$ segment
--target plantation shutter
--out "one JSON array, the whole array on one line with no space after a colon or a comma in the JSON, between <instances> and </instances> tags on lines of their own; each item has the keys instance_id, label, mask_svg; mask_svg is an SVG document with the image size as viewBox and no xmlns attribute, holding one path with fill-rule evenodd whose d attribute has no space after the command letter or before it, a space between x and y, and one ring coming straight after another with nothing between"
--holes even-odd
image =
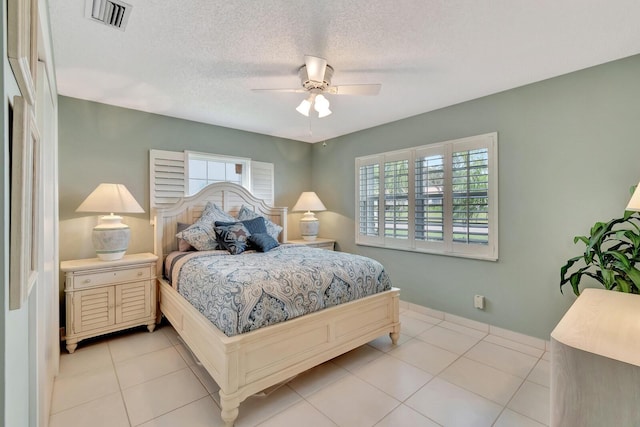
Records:
<instances>
[{"instance_id":1,"label":"plantation shutter","mask_svg":"<svg viewBox=\"0 0 640 427\"><path fill-rule=\"evenodd\" d=\"M256 197L264 200L268 205L273 206L274 200L274 165L271 163L251 161L251 191Z\"/></svg>"},{"instance_id":2,"label":"plantation shutter","mask_svg":"<svg viewBox=\"0 0 640 427\"><path fill-rule=\"evenodd\" d=\"M416 248L443 250L443 244L448 240L447 226L449 222L446 211L449 184L447 179L448 173L445 167L445 148L441 146L434 147L428 146L416 150L415 157L415 189L414 193L415 205L414 213L415 227L415 244Z\"/></svg>"},{"instance_id":3,"label":"plantation shutter","mask_svg":"<svg viewBox=\"0 0 640 427\"><path fill-rule=\"evenodd\" d=\"M398 239L405 240L409 239L409 233L410 229L409 222L409 196L410 192L409 165L409 159L405 156L399 156L402 158L393 158L397 156L385 156L384 171L384 232L385 240L389 243L389 239Z\"/></svg>"},{"instance_id":4,"label":"plantation shutter","mask_svg":"<svg viewBox=\"0 0 640 427\"><path fill-rule=\"evenodd\" d=\"M182 152L176 152L160 150L150 150L150 207L153 208L168 206L176 202L181 198L185 196L185 187L186 183L185 170L185 154Z\"/></svg>"},{"instance_id":5,"label":"plantation shutter","mask_svg":"<svg viewBox=\"0 0 640 427\"><path fill-rule=\"evenodd\" d=\"M487 245L489 236L488 223L488 216L489 202L488 198L489 184L488 157L488 147L478 149L459 151L454 151L452 158L452 194L453 242L460 243Z\"/></svg>"},{"instance_id":6,"label":"plantation shutter","mask_svg":"<svg viewBox=\"0 0 640 427\"><path fill-rule=\"evenodd\" d=\"M358 202L356 208L356 242L363 244L382 244L384 236L381 232L382 229L380 220L383 214L383 203L381 190L382 186L381 181L382 177L381 173L383 158L382 156L374 156L366 158L360 158L356 159L356 189Z\"/></svg>"}]
</instances>

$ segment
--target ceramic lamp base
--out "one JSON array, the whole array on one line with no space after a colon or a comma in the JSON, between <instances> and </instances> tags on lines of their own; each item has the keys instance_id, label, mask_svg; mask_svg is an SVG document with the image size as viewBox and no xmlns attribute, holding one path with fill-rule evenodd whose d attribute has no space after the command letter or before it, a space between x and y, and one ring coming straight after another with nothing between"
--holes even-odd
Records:
<instances>
[{"instance_id":1,"label":"ceramic lamp base","mask_svg":"<svg viewBox=\"0 0 640 427\"><path fill-rule=\"evenodd\" d=\"M109 215L101 217L100 222L93 230L92 237L93 244L97 255L101 260L107 261L120 260L124 255L128 247L130 239L130 228L125 224L121 223L121 217L113 215Z\"/></svg>"},{"instance_id":2,"label":"ceramic lamp base","mask_svg":"<svg viewBox=\"0 0 640 427\"><path fill-rule=\"evenodd\" d=\"M317 235L319 230L319 222L314 213L312 212L306 212L303 216L300 222L300 229L303 240L311 241L316 240Z\"/></svg>"}]
</instances>

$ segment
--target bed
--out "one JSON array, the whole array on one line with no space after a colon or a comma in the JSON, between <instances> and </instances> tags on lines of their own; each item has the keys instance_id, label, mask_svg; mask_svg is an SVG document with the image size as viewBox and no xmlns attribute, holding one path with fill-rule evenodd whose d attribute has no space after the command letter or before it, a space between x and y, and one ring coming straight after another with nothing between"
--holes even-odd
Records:
<instances>
[{"instance_id":1,"label":"bed","mask_svg":"<svg viewBox=\"0 0 640 427\"><path fill-rule=\"evenodd\" d=\"M164 315L220 387L221 419L230 427L238 416L240 403L250 396L286 381L294 376L364 344L384 334L388 334L395 345L399 336L399 289L393 288L349 302L342 303L278 323L230 336L224 333L182 296L163 275L163 263L158 261L159 295L160 313ZM240 186L229 183L211 184L196 195L182 199L173 206L157 209L154 214L155 234L154 250L160 261L177 249L176 231L179 223L193 224L202 214L208 202L212 202L225 211L235 216L242 206L284 228L278 237L281 243L287 242L287 208L270 207ZM289 250L289 245L281 245L282 252Z\"/></svg>"}]
</instances>

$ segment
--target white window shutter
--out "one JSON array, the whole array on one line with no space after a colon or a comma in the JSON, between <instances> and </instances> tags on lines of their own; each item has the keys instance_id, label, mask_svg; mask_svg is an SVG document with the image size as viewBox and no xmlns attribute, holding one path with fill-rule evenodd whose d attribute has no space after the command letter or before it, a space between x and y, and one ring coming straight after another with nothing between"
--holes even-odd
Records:
<instances>
[{"instance_id":1,"label":"white window shutter","mask_svg":"<svg viewBox=\"0 0 640 427\"><path fill-rule=\"evenodd\" d=\"M167 206L177 202L181 198L185 196L186 179L185 174L185 156L184 152L176 152L160 150L150 150L150 207L152 208Z\"/></svg>"},{"instance_id":2,"label":"white window shutter","mask_svg":"<svg viewBox=\"0 0 640 427\"><path fill-rule=\"evenodd\" d=\"M273 206L274 200L274 167L273 163L251 161L251 191L256 197L264 200L268 205Z\"/></svg>"}]
</instances>

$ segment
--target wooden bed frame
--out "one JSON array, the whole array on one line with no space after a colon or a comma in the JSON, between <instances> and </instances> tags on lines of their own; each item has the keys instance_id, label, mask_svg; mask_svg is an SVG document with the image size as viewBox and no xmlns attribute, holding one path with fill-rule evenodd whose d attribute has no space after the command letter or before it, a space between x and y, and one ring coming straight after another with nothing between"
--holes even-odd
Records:
<instances>
[{"instance_id":1,"label":"wooden bed frame","mask_svg":"<svg viewBox=\"0 0 640 427\"><path fill-rule=\"evenodd\" d=\"M162 268L164 256L177 248L176 230L177 222L193 223L201 214L207 201L211 201L227 212L235 215L243 204L283 227L281 241L286 243L287 221L287 208L272 208L253 196L241 186L229 183L211 184L196 195L182 199L172 207L157 209L155 213L155 253L159 256L158 271L160 310L220 387L221 416L228 427L232 426L238 415L240 403L251 395L287 380L311 368L351 350L387 333L395 345L399 336L399 292L397 288L247 333L230 337L225 335L163 279Z\"/></svg>"}]
</instances>

